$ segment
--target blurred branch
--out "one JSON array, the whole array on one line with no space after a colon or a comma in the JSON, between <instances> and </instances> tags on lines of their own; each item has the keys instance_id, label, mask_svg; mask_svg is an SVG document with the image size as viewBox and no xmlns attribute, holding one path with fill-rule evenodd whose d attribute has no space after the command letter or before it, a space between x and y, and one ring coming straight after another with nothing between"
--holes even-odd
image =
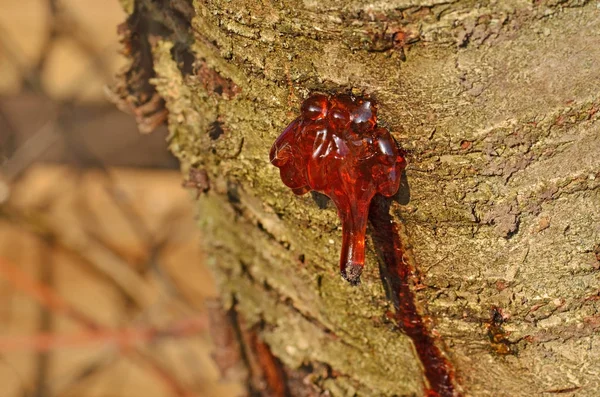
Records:
<instances>
[{"instance_id":1,"label":"blurred branch","mask_svg":"<svg viewBox=\"0 0 600 397\"><path fill-rule=\"evenodd\" d=\"M199 316L195 318L187 318L179 321L165 328L147 327L132 327L117 329L100 329L68 334L42 333L26 336L18 335L0 337L0 353L21 352L27 352L31 351L42 352L59 349L98 346L105 348L114 348L120 350L126 350L145 343L152 343L165 338L175 338L193 336L206 329L206 316Z\"/></svg>"},{"instance_id":2,"label":"blurred branch","mask_svg":"<svg viewBox=\"0 0 600 397\"><path fill-rule=\"evenodd\" d=\"M99 328L99 325L85 314L74 308L67 302L54 292L54 290L35 280L4 258L0 257L0 275L4 277L14 287L25 293L43 306L56 313L64 315L89 328L95 330Z\"/></svg>"},{"instance_id":3,"label":"blurred branch","mask_svg":"<svg viewBox=\"0 0 600 397\"><path fill-rule=\"evenodd\" d=\"M115 354L104 354L90 363L82 367L78 367L71 371L58 377L54 377L49 383L48 387L52 392L53 396L58 397L65 395L71 396L78 395L75 391L78 386L82 388L82 384L91 379L96 375L109 367L109 366L114 365L119 357L118 351L114 351Z\"/></svg>"},{"instance_id":4,"label":"blurred branch","mask_svg":"<svg viewBox=\"0 0 600 397\"><path fill-rule=\"evenodd\" d=\"M58 141L60 137L55 128L55 120L54 118L47 121L41 129L40 129L30 138L16 150L14 154L10 157L0 169L3 175L9 182L13 180L54 144Z\"/></svg>"},{"instance_id":5,"label":"blurred branch","mask_svg":"<svg viewBox=\"0 0 600 397\"><path fill-rule=\"evenodd\" d=\"M148 307L154 300L152 291L143 277L136 273L124 259L103 243L101 239L96 238L90 230L84 228L84 233L80 234L78 239L70 239L53 230L45 221L41 214L23 213L17 208L8 205L4 208L4 212L0 211L0 215L5 214L8 220L14 222L17 226L22 227L36 234L46 240L54 241L58 248L62 248L73 254L101 274L109 279L124 294L134 302L140 308ZM2 266L0 261L0 274L2 274Z\"/></svg>"},{"instance_id":6,"label":"blurred branch","mask_svg":"<svg viewBox=\"0 0 600 397\"><path fill-rule=\"evenodd\" d=\"M131 338L136 335L132 328L119 334L110 331L102 330L102 326L71 306L51 289L28 276L4 258L0 257L0 273L14 286L21 290L44 306L53 311L73 318L88 328L88 337L80 336L73 341L81 343L94 341L98 343L98 339L112 340L119 347L119 337L126 346L131 346ZM122 350L129 355L141 358L148 368L152 369L153 373L179 397L196 397L196 394L183 385L155 359L139 350ZM204 318L192 318L171 327L171 334L182 333L196 333L207 327ZM38 335L39 340L31 339L28 343L21 339L21 343L25 343L38 348L43 348L46 342L46 347L51 345L50 339L43 335ZM138 329L136 334L149 340L157 335L156 331ZM13 342L19 343L18 339L11 341L4 340L5 345L0 345L6 348ZM59 344L58 339L53 340Z\"/></svg>"},{"instance_id":7,"label":"blurred branch","mask_svg":"<svg viewBox=\"0 0 600 397\"><path fill-rule=\"evenodd\" d=\"M167 385L174 394L180 397L199 397L196 393L184 387L158 362L151 356L144 353L138 350L130 356L133 358L137 358L149 369L153 372L155 376L163 381L163 384Z\"/></svg>"},{"instance_id":8,"label":"blurred branch","mask_svg":"<svg viewBox=\"0 0 600 397\"><path fill-rule=\"evenodd\" d=\"M77 302L71 303L62 298L49 284L35 279L5 258L0 257L0 276L8 281L8 286L21 291L41 305L45 320L56 314L66 316L85 328L81 332L56 334L47 329L32 335L0 336L0 359L4 353L37 353L41 355L62 349L94 346L111 347L100 359L67 375L56 375L54 360L47 361L54 367L45 369L53 378L38 377L38 390L22 387L23 396L57 395L58 388L69 394L83 380L106 368L122 354L139 363L168 387L172 394L182 397L196 396L181 379L185 379L165 359L166 355L149 349L154 342L168 338L188 337L202 332L207 324L205 318L190 311L169 276L159 265L160 254L172 237L170 232L174 221L172 217L155 233L138 212L130 197L123 193L98 153L98 148L86 140L81 128L86 129L104 115L84 109L76 102L89 87L89 81L98 75L105 83L112 79L107 54L111 47L100 48L84 21L58 0L46 0L48 27L44 29L39 55L33 62L29 60L28 53L18 45L20 36L11 37L9 31L0 26L0 50L18 74L16 79L30 94L17 106L10 102L0 104L0 172L0 216L20 228L28 230L55 250L74 256L82 263L84 270L111 283L128 302L135 302L136 315L126 312L123 328L108 329L93 318L94 312L85 313L77 308ZM49 197L32 211L14 207L11 201L2 202L13 182L44 154L52 153L57 144L64 145L66 153L79 165L95 166L106 175L106 191L150 253L143 270L154 270L155 274L140 272L96 231L99 222L84 223L81 233L68 235L56 228L44 213L55 200L63 200L61 187L54 187L54 197ZM62 39L75 46L75 51L85 54L86 60L82 72L72 78L67 94L60 99L53 98L45 76L54 71L54 56L60 48ZM160 327L146 324L153 317L163 319L164 309L157 310L155 288L157 278L169 293L164 295L170 311L168 319L188 317ZM50 115L44 110L25 108L24 116L18 117L22 105L41 104L41 109L50 106ZM157 96L138 112L151 112L160 100ZM151 123L161 121L165 114L147 116ZM84 207L81 216L92 217L93 207ZM160 348L166 350L170 345L161 343ZM42 259L40 266L51 266ZM187 365L201 371L200 366ZM185 354L197 354L192 349Z\"/></svg>"}]
</instances>

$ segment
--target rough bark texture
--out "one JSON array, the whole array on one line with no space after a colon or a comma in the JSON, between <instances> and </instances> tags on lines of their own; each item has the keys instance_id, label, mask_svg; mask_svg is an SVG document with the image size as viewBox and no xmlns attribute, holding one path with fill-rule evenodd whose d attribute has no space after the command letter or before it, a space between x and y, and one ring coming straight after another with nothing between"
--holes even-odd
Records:
<instances>
[{"instance_id":1,"label":"rough bark texture","mask_svg":"<svg viewBox=\"0 0 600 397\"><path fill-rule=\"evenodd\" d=\"M362 284L354 288L343 281L336 270L341 239L336 210L310 195L295 197L281 182L276 168L269 165L268 152L273 141L296 114L301 100L311 91L336 92L353 90L374 95L380 103L379 118L410 155L401 197L390 206L393 220L402 224L403 244L410 247L416 305L436 342L456 371L455 392L473 396L598 395L600 388L600 93L600 5L595 1L575 0L499 1L443 0L261 1L242 0L176 1L137 0L126 4L131 15L123 35L137 72L125 74L115 91L123 103L143 114L160 114L159 102L143 80L148 78L168 108L171 150L180 158L184 171L194 168L205 170L212 188L198 200L199 224L205 232L208 254L226 304L244 318L244 327L254 331L288 370L312 372L304 381L331 395L399 396L422 395L428 384L412 342L386 313L392 309L379 276L377 250L371 239Z\"/></svg>"}]
</instances>

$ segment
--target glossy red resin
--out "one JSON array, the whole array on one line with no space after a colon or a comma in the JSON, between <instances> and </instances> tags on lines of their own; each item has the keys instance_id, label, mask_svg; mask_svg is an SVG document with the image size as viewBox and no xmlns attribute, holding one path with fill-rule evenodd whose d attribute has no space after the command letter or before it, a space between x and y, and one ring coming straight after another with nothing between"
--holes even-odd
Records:
<instances>
[{"instance_id":1,"label":"glossy red resin","mask_svg":"<svg viewBox=\"0 0 600 397\"><path fill-rule=\"evenodd\" d=\"M301 115L290 124L276 140L270 152L271 163L279 168L282 181L298 196L313 190L329 196L337 207L342 224L343 236L340 269L342 276L352 284L359 284L365 258L365 236L370 202L377 192L388 197L395 194L399 187L401 174L406 165L404 154L397 146L387 129L377 126L377 110L375 102L371 99L346 95L332 95L313 94L302 103Z\"/></svg>"}]
</instances>

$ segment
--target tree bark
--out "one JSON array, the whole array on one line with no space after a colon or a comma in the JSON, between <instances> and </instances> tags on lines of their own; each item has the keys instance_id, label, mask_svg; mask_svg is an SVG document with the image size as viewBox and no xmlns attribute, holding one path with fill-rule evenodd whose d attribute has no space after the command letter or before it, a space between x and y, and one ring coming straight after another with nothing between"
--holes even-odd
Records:
<instances>
[{"instance_id":1,"label":"tree bark","mask_svg":"<svg viewBox=\"0 0 600 397\"><path fill-rule=\"evenodd\" d=\"M181 160L183 172L202 173L198 223L204 231L207 254L226 307L238 328L238 343L252 345L271 394L361 396L467 395L471 396L598 395L600 387L600 9L596 1L575 0L503 1L442 0L194 1L122 0L130 15L122 30L130 67L115 86L113 96L120 106L134 112L145 131L168 117L170 150ZM392 201L377 199L370 223L366 267L360 287L351 286L337 274L342 230L334 206L315 195L295 196L281 182L277 169L269 164L269 146L296 115L302 99L313 91L366 93L379 101L379 120L410 155L400 194ZM420 322L420 330L413 332L407 323Z\"/></svg>"}]
</instances>

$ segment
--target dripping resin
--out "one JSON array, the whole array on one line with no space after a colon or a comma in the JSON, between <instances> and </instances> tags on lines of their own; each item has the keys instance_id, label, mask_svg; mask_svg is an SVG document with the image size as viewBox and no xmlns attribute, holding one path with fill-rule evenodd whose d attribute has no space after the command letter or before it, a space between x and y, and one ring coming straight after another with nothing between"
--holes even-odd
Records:
<instances>
[{"instance_id":1,"label":"dripping resin","mask_svg":"<svg viewBox=\"0 0 600 397\"><path fill-rule=\"evenodd\" d=\"M271 163L279 168L282 181L298 196L313 190L325 194L335 203L341 220L343 237L340 259L340 269L342 276L352 284L359 284L365 260L365 237L370 201L377 192L388 197L395 194L399 188L401 174L406 165L403 151L399 149L387 129L377 126L377 106L372 99L347 95L333 95L313 94L303 102L300 116L293 121L276 140L270 152Z\"/></svg>"}]
</instances>

